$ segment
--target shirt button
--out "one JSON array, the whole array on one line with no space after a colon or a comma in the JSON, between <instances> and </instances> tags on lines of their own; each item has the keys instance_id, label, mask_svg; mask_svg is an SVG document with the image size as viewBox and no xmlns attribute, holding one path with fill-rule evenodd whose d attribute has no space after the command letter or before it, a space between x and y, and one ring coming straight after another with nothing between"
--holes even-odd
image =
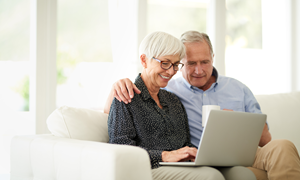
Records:
<instances>
[{"instance_id":1,"label":"shirt button","mask_svg":"<svg viewBox=\"0 0 300 180\"><path fill-rule=\"evenodd\" d=\"M206 96L206 94L203 95Z\"/></svg>"}]
</instances>

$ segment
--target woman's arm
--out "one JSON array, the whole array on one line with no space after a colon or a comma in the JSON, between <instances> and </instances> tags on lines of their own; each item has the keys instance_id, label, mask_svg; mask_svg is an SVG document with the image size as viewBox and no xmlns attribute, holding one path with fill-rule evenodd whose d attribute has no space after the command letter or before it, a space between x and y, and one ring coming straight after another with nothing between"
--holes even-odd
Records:
<instances>
[{"instance_id":1,"label":"woman's arm","mask_svg":"<svg viewBox=\"0 0 300 180\"><path fill-rule=\"evenodd\" d=\"M130 110L130 104L126 105L125 103L121 102L119 102L115 97L112 102L111 110L110 110L108 118L108 127L109 139L109 143L120 144L133 145L137 146L137 144L135 140L137 135L136 133L136 129L135 129L133 117ZM159 162L163 161L162 160L162 156L161 155L163 151L161 150L152 150L142 147L144 149L148 152L150 159L152 168L156 168L159 167Z\"/></svg>"},{"instance_id":2,"label":"woman's arm","mask_svg":"<svg viewBox=\"0 0 300 180\"><path fill-rule=\"evenodd\" d=\"M108 125L109 143L117 144L136 145L136 141L134 140L136 136L136 132L133 121L132 116L128 108L123 102L119 102L115 97L112 102L111 110L110 110L108 118Z\"/></svg>"}]
</instances>

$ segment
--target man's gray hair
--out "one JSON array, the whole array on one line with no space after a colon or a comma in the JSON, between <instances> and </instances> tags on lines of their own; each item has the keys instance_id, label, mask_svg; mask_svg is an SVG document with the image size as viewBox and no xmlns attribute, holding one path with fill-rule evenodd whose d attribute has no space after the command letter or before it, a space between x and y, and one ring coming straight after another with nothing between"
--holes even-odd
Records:
<instances>
[{"instance_id":1,"label":"man's gray hair","mask_svg":"<svg viewBox=\"0 0 300 180\"><path fill-rule=\"evenodd\" d=\"M148 59L151 60L153 56L154 57L156 58L158 57L170 55L179 55L181 61L185 56L185 47L178 38L175 37L167 33L159 31L150 34L145 37L142 41L139 47L139 55L145 54Z\"/></svg>"},{"instance_id":2,"label":"man's gray hair","mask_svg":"<svg viewBox=\"0 0 300 180\"><path fill-rule=\"evenodd\" d=\"M208 35L204 33L201 33L197 31L188 31L182 34L180 39L183 44L188 43L201 42L205 41L208 45L209 46L211 55L213 56L213 54L214 54L212 45Z\"/></svg>"}]
</instances>

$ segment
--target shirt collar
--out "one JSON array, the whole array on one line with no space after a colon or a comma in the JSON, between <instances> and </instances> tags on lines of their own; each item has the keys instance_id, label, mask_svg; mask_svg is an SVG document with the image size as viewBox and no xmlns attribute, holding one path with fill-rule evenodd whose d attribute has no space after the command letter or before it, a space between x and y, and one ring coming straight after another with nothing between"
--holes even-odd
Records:
<instances>
[{"instance_id":1,"label":"shirt collar","mask_svg":"<svg viewBox=\"0 0 300 180\"><path fill-rule=\"evenodd\" d=\"M144 82L141 77L141 73L138 73L140 74L136 77L135 82L135 84L137 87L141 92L140 94L144 100L146 100L150 98L151 98L150 94Z\"/></svg>"},{"instance_id":2,"label":"shirt collar","mask_svg":"<svg viewBox=\"0 0 300 180\"><path fill-rule=\"evenodd\" d=\"M214 82L212 86L214 87L218 84L219 78L218 72L216 68L214 66L213 69L212 76L215 76L216 77L216 81L215 84ZM193 90L198 89L200 89L196 87L191 85L190 83L189 85L189 83L186 79L182 77L183 79L184 84L189 88Z\"/></svg>"},{"instance_id":3,"label":"shirt collar","mask_svg":"<svg viewBox=\"0 0 300 180\"><path fill-rule=\"evenodd\" d=\"M219 77L217 69L214 67L213 66L213 71L212 75L216 77L216 85L218 83Z\"/></svg>"},{"instance_id":4,"label":"shirt collar","mask_svg":"<svg viewBox=\"0 0 300 180\"><path fill-rule=\"evenodd\" d=\"M142 78L141 77L141 73L138 73L140 74L136 77L135 82L135 84L137 87L141 92L141 94L140 94L144 101L148 100L149 99L153 99L150 94ZM166 98L162 93L163 90L161 88L158 93L158 95L160 103L162 106L166 106L167 104Z\"/></svg>"}]
</instances>

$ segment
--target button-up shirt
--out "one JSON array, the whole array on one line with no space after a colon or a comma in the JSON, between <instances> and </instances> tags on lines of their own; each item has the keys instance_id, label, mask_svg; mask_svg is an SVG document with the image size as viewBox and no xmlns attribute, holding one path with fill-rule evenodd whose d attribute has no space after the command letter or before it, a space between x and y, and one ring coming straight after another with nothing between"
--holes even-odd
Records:
<instances>
[{"instance_id":1,"label":"button-up shirt","mask_svg":"<svg viewBox=\"0 0 300 180\"><path fill-rule=\"evenodd\" d=\"M247 112L256 113L261 113L260 107L256 99L253 94L248 87L239 81L232 78L219 75L216 69L214 67L212 75L216 77L216 82L212 84L208 90L204 91L203 90L193 86L186 81L182 76L178 78L170 81L166 89L167 90L177 95L183 104L185 108L188 115L191 139L192 144L198 146L201 138L203 129L202 124L202 105L219 105L221 109L231 109L235 111Z\"/></svg>"},{"instance_id":2,"label":"button-up shirt","mask_svg":"<svg viewBox=\"0 0 300 180\"><path fill-rule=\"evenodd\" d=\"M141 94L135 94L131 103L127 104L114 99L111 106L108 121L109 143L133 145L146 149L150 157L152 168L159 167L159 162L162 161L161 156L163 151L167 151L176 150L185 146L195 147L190 142L189 129L187 115L184 107L176 95L160 88L158 95L160 103L163 108L159 108L159 107L151 96L140 75L136 78L135 85L141 90Z\"/></svg>"}]
</instances>

